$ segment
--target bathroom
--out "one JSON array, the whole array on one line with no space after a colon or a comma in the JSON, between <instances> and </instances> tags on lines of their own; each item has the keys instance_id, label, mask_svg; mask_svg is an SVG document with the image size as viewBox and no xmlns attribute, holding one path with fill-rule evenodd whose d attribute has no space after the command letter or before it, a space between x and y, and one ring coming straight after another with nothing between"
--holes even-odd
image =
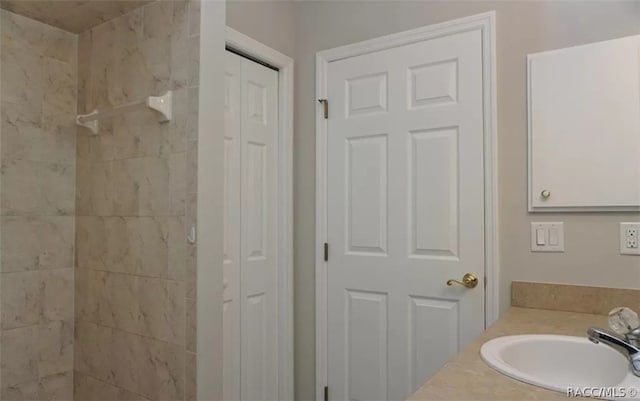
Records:
<instances>
[{"instance_id":1,"label":"bathroom","mask_svg":"<svg viewBox=\"0 0 640 401\"><path fill-rule=\"evenodd\" d=\"M560 195L558 189L536 188L532 172L545 155L565 154L573 161L594 147L550 146L532 158L533 97L538 82L531 72L551 57L597 43L640 36L640 3L635 1L248 1L160 0L153 1L1 0L0 79L0 400L184 400L445 399L458 400L561 399L567 395L509 378L483 362L478 348L497 334L565 334L586 339L589 326L607 327L607 312L621 305L640 311L640 256L622 253L623 223L640 224L640 204L618 207L612 200L592 207L549 207ZM640 149L638 109L637 74L618 91L631 98L626 146L600 146L602 182L618 190L580 192L579 178L571 175L573 193L640 195ZM411 140L398 147L383 118L405 108L414 113L393 121L435 120L437 127L406 128ZM402 281L385 269L385 257L396 257L400 246L411 274ZM342 227L341 214L342 197L351 203L351 226ZM437 187L439 196L406 187L409 181ZM455 141L477 123L475 141ZM415 98L393 91L410 81ZM400 307L419 320L403 321L393 310ZM386 283L392 284L408 294L387 296ZM476 372L458 386L459 369ZM455 109L472 101L474 114ZM606 175L616 169L630 182ZM459 186L449 186L451 177L459 177ZM421 174L434 166L441 174ZM390 177L379 173L386 162Z\"/></svg>"}]
</instances>

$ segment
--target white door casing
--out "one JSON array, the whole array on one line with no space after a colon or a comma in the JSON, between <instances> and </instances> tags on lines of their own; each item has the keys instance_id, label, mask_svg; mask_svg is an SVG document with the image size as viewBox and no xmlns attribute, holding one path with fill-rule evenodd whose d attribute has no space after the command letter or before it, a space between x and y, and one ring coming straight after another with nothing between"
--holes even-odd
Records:
<instances>
[{"instance_id":1,"label":"white door casing","mask_svg":"<svg viewBox=\"0 0 640 401\"><path fill-rule=\"evenodd\" d=\"M277 144L278 140L278 72L232 53L227 52L226 97L225 160L225 317L225 399L256 400L277 400L278 396L278 268Z\"/></svg>"},{"instance_id":2,"label":"white door casing","mask_svg":"<svg viewBox=\"0 0 640 401\"><path fill-rule=\"evenodd\" d=\"M495 237L495 110L493 64L489 62L493 43L493 13L326 51L318 55L318 96L329 98L329 120L325 122L318 112L318 240L329 239L329 263L323 263L321 245L317 253L317 313L318 399L322 394L322 387L328 383L330 399L404 399L452 355L485 327L483 280L486 266L492 290L496 260ZM472 290L445 286L448 278L460 279L468 271L480 276L480 285ZM494 318L497 298L492 293L488 321Z\"/></svg>"},{"instance_id":3,"label":"white door casing","mask_svg":"<svg viewBox=\"0 0 640 401\"><path fill-rule=\"evenodd\" d=\"M225 97L224 178L224 266L223 281L224 293L223 316L223 384L224 400L240 400L240 394L240 304L240 261L241 225L240 214L241 204L240 189L241 179L240 175L241 169L241 115L241 56L225 51Z\"/></svg>"}]
</instances>

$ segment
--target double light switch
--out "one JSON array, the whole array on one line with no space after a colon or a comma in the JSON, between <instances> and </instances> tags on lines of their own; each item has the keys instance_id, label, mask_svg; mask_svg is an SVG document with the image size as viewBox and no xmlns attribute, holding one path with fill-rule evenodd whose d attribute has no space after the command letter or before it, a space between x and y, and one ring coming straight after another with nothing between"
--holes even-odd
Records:
<instances>
[{"instance_id":1,"label":"double light switch","mask_svg":"<svg viewBox=\"0 0 640 401\"><path fill-rule=\"evenodd\" d=\"M564 252L564 228L562 222L533 222L531 225L531 250L534 252Z\"/></svg>"}]
</instances>

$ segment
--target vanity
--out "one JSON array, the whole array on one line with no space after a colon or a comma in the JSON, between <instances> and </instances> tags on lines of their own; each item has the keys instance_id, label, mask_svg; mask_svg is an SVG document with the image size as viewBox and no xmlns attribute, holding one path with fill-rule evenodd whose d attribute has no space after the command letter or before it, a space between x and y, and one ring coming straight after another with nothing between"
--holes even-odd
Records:
<instances>
[{"instance_id":1,"label":"vanity","mask_svg":"<svg viewBox=\"0 0 640 401\"><path fill-rule=\"evenodd\" d=\"M549 390L513 379L495 370L482 360L480 353L481 347L490 340L505 336L532 334L566 335L586 338L587 331L591 326L608 327L607 312L619 303L637 310L640 303L640 290L626 290L590 287L514 282L512 288L512 306L502 317L449 362L435 375L423 384L409 399L414 401L421 400L471 400L475 401L518 400L567 400L567 394Z\"/></svg>"}]
</instances>

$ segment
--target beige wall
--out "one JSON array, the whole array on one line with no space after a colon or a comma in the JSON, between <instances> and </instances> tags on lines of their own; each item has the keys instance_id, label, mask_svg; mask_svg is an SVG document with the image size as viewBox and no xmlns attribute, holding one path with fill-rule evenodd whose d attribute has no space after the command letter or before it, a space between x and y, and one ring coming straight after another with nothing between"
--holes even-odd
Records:
<instances>
[{"instance_id":1,"label":"beige wall","mask_svg":"<svg viewBox=\"0 0 640 401\"><path fill-rule=\"evenodd\" d=\"M1 335L0 399L71 399L73 391L73 342L74 218L75 150L76 128L73 123L76 107L76 36L1 9L1 36L0 49L2 66L0 103L1 115L0 139L2 170L0 183L2 187L1 208Z\"/></svg>"},{"instance_id":2,"label":"beige wall","mask_svg":"<svg viewBox=\"0 0 640 401\"><path fill-rule=\"evenodd\" d=\"M226 25L249 36L290 57L294 57L295 47L295 33L294 29L295 13L295 3L291 1L275 1L227 0L226 11Z\"/></svg>"},{"instance_id":3,"label":"beige wall","mask_svg":"<svg viewBox=\"0 0 640 401\"><path fill-rule=\"evenodd\" d=\"M154 2L89 30L79 36L79 78L78 109L80 113L102 110L173 90L174 114L171 123L159 124L156 111L140 108L100 121L99 135L93 136L84 128L80 129L77 140L76 295L75 398L81 400L111 399L195 400L196 351L195 248L185 242L187 228L195 219L196 170L198 99L199 9L197 3L180 0Z\"/></svg>"},{"instance_id":4,"label":"beige wall","mask_svg":"<svg viewBox=\"0 0 640 401\"><path fill-rule=\"evenodd\" d=\"M500 208L501 306L503 310L509 306L509 286L512 280L521 280L640 288L640 257L618 255L618 222L628 220L640 221L640 214L634 213L529 214L526 208L526 54L640 33L640 2L540 2L384 1L307 1L295 3L294 40L296 69L294 197L295 263L295 324L296 400L311 400L314 395L314 362L315 320L314 312L315 180L315 55L317 51L439 22L492 10L497 11L497 51ZM270 45L290 48L290 42L283 43L283 29L288 33L289 10L282 24L275 11L286 7L286 2L266 2L257 7L254 3L232 2L227 16L229 25ZM532 254L529 249L529 221L565 221L566 252L562 254ZM271 17L261 21L262 13Z\"/></svg>"}]
</instances>

